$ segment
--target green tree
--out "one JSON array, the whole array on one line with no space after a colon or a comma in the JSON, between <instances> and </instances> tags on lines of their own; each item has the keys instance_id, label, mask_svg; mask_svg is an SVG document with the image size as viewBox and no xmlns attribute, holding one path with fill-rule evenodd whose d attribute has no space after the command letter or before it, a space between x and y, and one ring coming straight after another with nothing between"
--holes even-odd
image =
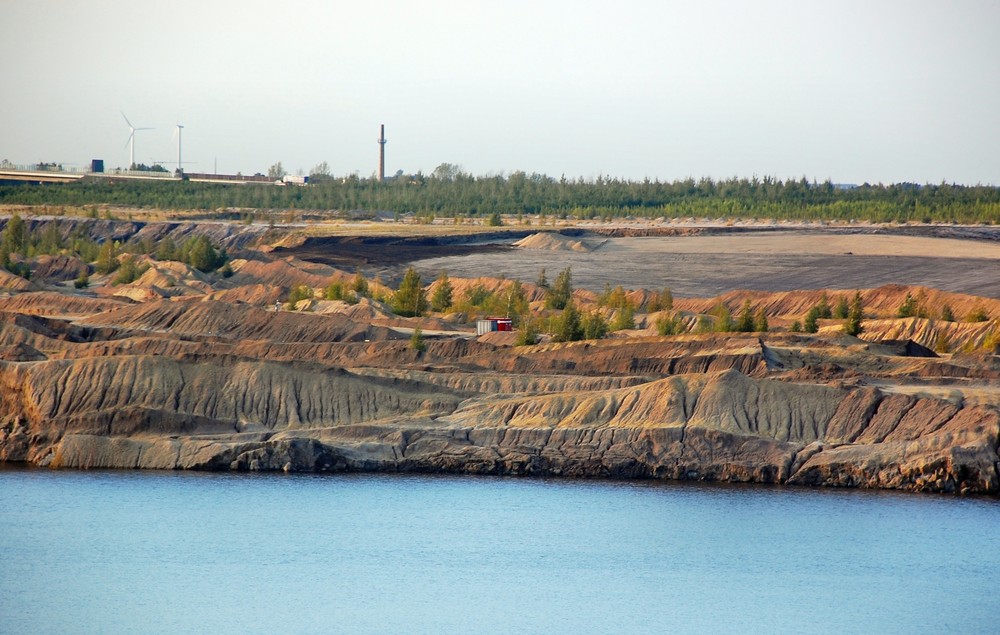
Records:
<instances>
[{"instance_id":1,"label":"green tree","mask_svg":"<svg viewBox=\"0 0 1000 635\"><path fill-rule=\"evenodd\" d=\"M846 295L841 295L838 300L833 313L833 317L840 319L846 319L849 314L849 304Z\"/></svg>"},{"instance_id":2,"label":"green tree","mask_svg":"<svg viewBox=\"0 0 1000 635\"><path fill-rule=\"evenodd\" d=\"M658 334L662 336L667 336L679 334L686 332L686 326L679 316L676 315L669 317L661 315L657 319L655 324Z\"/></svg>"},{"instance_id":3,"label":"green tree","mask_svg":"<svg viewBox=\"0 0 1000 635\"><path fill-rule=\"evenodd\" d=\"M109 274L118 268L119 264L117 257L117 244L108 238L101 246L95 266L95 271L100 274Z\"/></svg>"},{"instance_id":4,"label":"green tree","mask_svg":"<svg viewBox=\"0 0 1000 635\"><path fill-rule=\"evenodd\" d=\"M754 330L757 332L767 332L770 330L766 313L762 306L757 313L754 322Z\"/></svg>"},{"instance_id":5,"label":"green tree","mask_svg":"<svg viewBox=\"0 0 1000 635\"><path fill-rule=\"evenodd\" d=\"M860 292L856 292L852 301L848 319L844 326L844 332L853 336L857 336L862 332L863 328L862 322L863 316L863 309L862 300Z\"/></svg>"},{"instance_id":6,"label":"green tree","mask_svg":"<svg viewBox=\"0 0 1000 635\"><path fill-rule=\"evenodd\" d=\"M955 321L955 317L951 308L949 304L944 304L941 310L941 319L944 321L953 322Z\"/></svg>"},{"instance_id":7,"label":"green tree","mask_svg":"<svg viewBox=\"0 0 1000 635\"><path fill-rule=\"evenodd\" d=\"M908 291L904 300L898 309L897 316L901 318L906 318L915 316L917 313L917 302Z\"/></svg>"},{"instance_id":8,"label":"green tree","mask_svg":"<svg viewBox=\"0 0 1000 635\"><path fill-rule=\"evenodd\" d=\"M671 290L665 286L660 292L654 292L648 303L647 309L650 313L665 310L671 310L673 307L673 298Z\"/></svg>"},{"instance_id":9,"label":"green tree","mask_svg":"<svg viewBox=\"0 0 1000 635\"><path fill-rule=\"evenodd\" d=\"M753 310L749 299L746 299L743 305L735 326L735 330L738 332L753 332L755 327Z\"/></svg>"},{"instance_id":10,"label":"green tree","mask_svg":"<svg viewBox=\"0 0 1000 635\"><path fill-rule=\"evenodd\" d=\"M573 302L568 302L565 306L560 316L555 320L553 331L553 341L560 342L566 342L577 341L583 338L584 333L580 314Z\"/></svg>"},{"instance_id":11,"label":"green tree","mask_svg":"<svg viewBox=\"0 0 1000 635\"><path fill-rule=\"evenodd\" d=\"M538 342L539 334L538 324L536 319L530 316L522 316L520 321L521 325L518 331L514 346L522 346L533 345Z\"/></svg>"},{"instance_id":12,"label":"green tree","mask_svg":"<svg viewBox=\"0 0 1000 635\"><path fill-rule=\"evenodd\" d=\"M352 283L351 288L358 297L368 297L370 292L368 283L366 279L359 270L356 273Z\"/></svg>"},{"instance_id":13,"label":"green tree","mask_svg":"<svg viewBox=\"0 0 1000 635\"><path fill-rule=\"evenodd\" d=\"M611 331L618 331L631 329L635 329L634 309L630 302L626 302L618 308L610 325Z\"/></svg>"},{"instance_id":14,"label":"green tree","mask_svg":"<svg viewBox=\"0 0 1000 635\"><path fill-rule=\"evenodd\" d=\"M406 272L399 287L393 295L391 302L391 308L398 315L406 317L421 316L427 309L428 305L420 276L413 267L409 267Z\"/></svg>"},{"instance_id":15,"label":"green tree","mask_svg":"<svg viewBox=\"0 0 1000 635\"><path fill-rule=\"evenodd\" d=\"M803 328L801 322L795 319L790 325L789 332L797 333L802 332Z\"/></svg>"},{"instance_id":16,"label":"green tree","mask_svg":"<svg viewBox=\"0 0 1000 635\"><path fill-rule=\"evenodd\" d=\"M0 238L0 248L7 253L16 253L23 256L27 254L29 243L29 237L27 225L23 219L15 212L6 225L2 233L2 238Z\"/></svg>"},{"instance_id":17,"label":"green tree","mask_svg":"<svg viewBox=\"0 0 1000 635\"><path fill-rule=\"evenodd\" d=\"M409 343L410 348L421 353L427 348L423 338L421 329L418 327L413 330Z\"/></svg>"},{"instance_id":18,"label":"green tree","mask_svg":"<svg viewBox=\"0 0 1000 635\"><path fill-rule=\"evenodd\" d=\"M714 330L721 333L733 331L735 326L732 319L731 313L726 304L720 301L712 310L709 314L716 318Z\"/></svg>"},{"instance_id":19,"label":"green tree","mask_svg":"<svg viewBox=\"0 0 1000 635\"><path fill-rule=\"evenodd\" d=\"M431 307L434 312L443 312L451 308L452 304L453 288L446 272L442 271L438 278L434 293L431 299Z\"/></svg>"},{"instance_id":20,"label":"green tree","mask_svg":"<svg viewBox=\"0 0 1000 635\"><path fill-rule=\"evenodd\" d=\"M817 317L821 319L830 319L832 316L832 311L830 306L828 297L825 291L822 294L820 299L816 306L817 310Z\"/></svg>"},{"instance_id":21,"label":"green tree","mask_svg":"<svg viewBox=\"0 0 1000 635\"><path fill-rule=\"evenodd\" d=\"M161 240L157 248L156 255L157 260L164 261L175 261L179 259L179 252L175 243L169 236Z\"/></svg>"},{"instance_id":22,"label":"green tree","mask_svg":"<svg viewBox=\"0 0 1000 635\"><path fill-rule=\"evenodd\" d=\"M807 333L814 333L818 332L818 321L820 313L820 310L818 306L813 306L807 313L803 325L803 330Z\"/></svg>"},{"instance_id":23,"label":"green tree","mask_svg":"<svg viewBox=\"0 0 1000 635\"><path fill-rule=\"evenodd\" d=\"M345 300L345 291L344 284L339 280L333 279L324 290L324 299L331 301L341 301Z\"/></svg>"},{"instance_id":24,"label":"green tree","mask_svg":"<svg viewBox=\"0 0 1000 635\"><path fill-rule=\"evenodd\" d=\"M314 295L313 293L313 289L306 285L296 285L292 287L286 302L288 310L294 310L299 302L303 300L312 299Z\"/></svg>"},{"instance_id":25,"label":"green tree","mask_svg":"<svg viewBox=\"0 0 1000 635\"><path fill-rule=\"evenodd\" d=\"M130 254L123 257L116 275L112 284L128 284L138 279L145 269L138 266L134 257Z\"/></svg>"},{"instance_id":26,"label":"green tree","mask_svg":"<svg viewBox=\"0 0 1000 635\"><path fill-rule=\"evenodd\" d=\"M544 267L540 271L538 277L536 281L536 286L542 289L549 289L549 283L546 276L546 271Z\"/></svg>"},{"instance_id":27,"label":"green tree","mask_svg":"<svg viewBox=\"0 0 1000 635\"><path fill-rule=\"evenodd\" d=\"M546 297L545 303L547 308L560 310L565 308L571 302L573 290L571 268L567 267L557 275L555 282Z\"/></svg>"},{"instance_id":28,"label":"green tree","mask_svg":"<svg viewBox=\"0 0 1000 635\"><path fill-rule=\"evenodd\" d=\"M582 339L602 339L608 332L609 326L603 315L598 311L591 311L581 317L581 327L583 332Z\"/></svg>"},{"instance_id":29,"label":"green tree","mask_svg":"<svg viewBox=\"0 0 1000 635\"><path fill-rule=\"evenodd\" d=\"M213 271L221 266L226 260L225 253L216 250L210 239L204 235L198 235L187 239L181 249L181 258L183 262L203 272Z\"/></svg>"},{"instance_id":30,"label":"green tree","mask_svg":"<svg viewBox=\"0 0 1000 635\"><path fill-rule=\"evenodd\" d=\"M488 218L487 225L495 227L501 226L504 224L501 216L499 211L493 211Z\"/></svg>"}]
</instances>

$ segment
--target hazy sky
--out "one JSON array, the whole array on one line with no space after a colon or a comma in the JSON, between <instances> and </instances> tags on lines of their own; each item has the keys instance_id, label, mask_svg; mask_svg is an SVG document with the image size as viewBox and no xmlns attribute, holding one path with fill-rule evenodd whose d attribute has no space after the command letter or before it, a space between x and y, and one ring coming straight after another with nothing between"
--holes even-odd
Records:
<instances>
[{"instance_id":1,"label":"hazy sky","mask_svg":"<svg viewBox=\"0 0 1000 635\"><path fill-rule=\"evenodd\" d=\"M183 154L189 171L264 172L278 160L293 174L326 160L335 174L376 172L378 124L386 124L386 171L429 172L446 161L474 174L522 171L591 178L600 174L635 179L768 175L845 182L917 182L1000 183L1000 1L845 1L604 1L322 2L191 1L152 2L0 0L0 158L19 163L51 161L82 165L101 157L109 167L128 165L126 113L134 125L156 128L137 133L136 161L175 166L174 124L183 123Z\"/></svg>"}]
</instances>

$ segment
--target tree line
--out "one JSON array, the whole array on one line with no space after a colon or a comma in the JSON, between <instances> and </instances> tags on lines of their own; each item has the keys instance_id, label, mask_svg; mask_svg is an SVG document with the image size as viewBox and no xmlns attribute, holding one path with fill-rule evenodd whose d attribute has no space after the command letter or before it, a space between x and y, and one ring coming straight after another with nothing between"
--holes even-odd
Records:
<instances>
[{"instance_id":1,"label":"tree line","mask_svg":"<svg viewBox=\"0 0 1000 635\"><path fill-rule=\"evenodd\" d=\"M431 174L399 174L380 183L377 178L315 176L308 187L278 187L271 185L132 181L119 184L96 180L62 184L0 186L0 204L73 206L112 205L146 208L211 211L226 208L319 211L375 211L442 217L470 217L496 222L498 215L539 215L581 219L633 217L651 218L720 217L801 220L865 220L875 222L927 222L1000 223L1000 188L979 185L931 184L864 184L854 187L839 187L828 181L821 183L800 179L782 180L771 178L687 179L670 182L655 180L632 181L613 178L570 179L515 172L505 175L472 176L444 163Z\"/></svg>"}]
</instances>

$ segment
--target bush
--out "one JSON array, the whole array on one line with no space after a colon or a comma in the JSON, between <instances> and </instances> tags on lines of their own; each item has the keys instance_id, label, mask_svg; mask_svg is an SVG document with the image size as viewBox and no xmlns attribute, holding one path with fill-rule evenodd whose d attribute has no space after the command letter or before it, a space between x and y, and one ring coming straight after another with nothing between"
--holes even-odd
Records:
<instances>
[{"instance_id":1,"label":"bush","mask_svg":"<svg viewBox=\"0 0 1000 635\"><path fill-rule=\"evenodd\" d=\"M686 325L677 315L670 317L660 316L656 321L655 325L659 335L663 336L667 336L679 334L686 332Z\"/></svg>"},{"instance_id":2,"label":"bush","mask_svg":"<svg viewBox=\"0 0 1000 635\"><path fill-rule=\"evenodd\" d=\"M303 300L312 299L314 295L312 289L306 285L297 285L292 288L286 302L289 310L294 310L298 303Z\"/></svg>"},{"instance_id":3,"label":"bush","mask_svg":"<svg viewBox=\"0 0 1000 635\"><path fill-rule=\"evenodd\" d=\"M966 320L971 323L985 322L989 320L989 316L985 309L981 306L976 306L968 313Z\"/></svg>"},{"instance_id":4,"label":"bush","mask_svg":"<svg viewBox=\"0 0 1000 635\"><path fill-rule=\"evenodd\" d=\"M421 329L417 326L414 330L410 339L409 344L410 348L419 352L422 352L426 349L426 345L423 339Z\"/></svg>"}]
</instances>

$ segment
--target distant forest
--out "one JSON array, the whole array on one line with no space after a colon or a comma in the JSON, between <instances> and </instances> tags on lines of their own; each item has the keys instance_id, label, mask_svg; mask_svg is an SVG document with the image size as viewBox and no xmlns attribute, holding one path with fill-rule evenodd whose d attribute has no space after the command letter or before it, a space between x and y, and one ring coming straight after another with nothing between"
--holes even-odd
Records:
<instances>
[{"instance_id":1,"label":"distant forest","mask_svg":"<svg viewBox=\"0 0 1000 635\"><path fill-rule=\"evenodd\" d=\"M489 217L498 215L540 215L583 219L632 217L651 218L740 218L804 220L864 220L876 222L912 222L1000 223L1000 188L987 186L893 184L863 185L847 188L800 179L783 181L768 177L719 180L633 181L599 177L593 180L554 178L545 175L516 172L507 175L471 176L445 163L430 174L398 175L380 183L377 179L352 176L344 178L315 175L308 186L276 186L268 184L221 184L135 181L115 183L87 180L70 184L0 186L0 204L75 206L109 205L172 210L219 210L228 208L330 212L385 212L422 217Z\"/></svg>"}]
</instances>

